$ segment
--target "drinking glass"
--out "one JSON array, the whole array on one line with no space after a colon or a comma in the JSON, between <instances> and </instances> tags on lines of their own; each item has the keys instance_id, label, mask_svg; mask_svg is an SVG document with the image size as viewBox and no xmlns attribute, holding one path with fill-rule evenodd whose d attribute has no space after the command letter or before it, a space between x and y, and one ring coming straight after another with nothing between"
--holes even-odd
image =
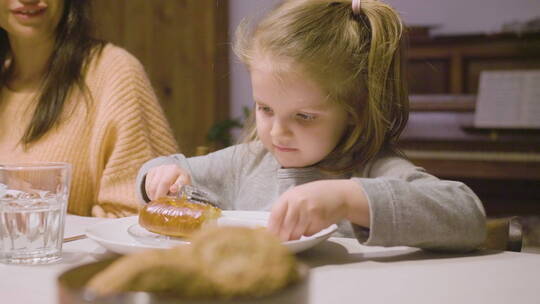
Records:
<instances>
[{"instance_id":1,"label":"drinking glass","mask_svg":"<svg viewBox=\"0 0 540 304\"><path fill-rule=\"evenodd\" d=\"M71 165L67 163L53 162L41 162L37 163L0 164L0 262L11 264L39 264L55 262L61 259L65 217L68 199L71 176Z\"/></svg>"}]
</instances>

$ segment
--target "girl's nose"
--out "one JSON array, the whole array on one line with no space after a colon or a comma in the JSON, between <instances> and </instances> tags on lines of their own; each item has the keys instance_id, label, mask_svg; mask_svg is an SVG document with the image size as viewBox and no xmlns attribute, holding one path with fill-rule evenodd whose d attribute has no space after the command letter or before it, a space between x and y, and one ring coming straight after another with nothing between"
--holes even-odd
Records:
<instances>
[{"instance_id":1,"label":"girl's nose","mask_svg":"<svg viewBox=\"0 0 540 304\"><path fill-rule=\"evenodd\" d=\"M276 118L273 122L272 127L270 131L270 135L273 137L286 135L289 131L286 125L281 121L277 119Z\"/></svg>"}]
</instances>

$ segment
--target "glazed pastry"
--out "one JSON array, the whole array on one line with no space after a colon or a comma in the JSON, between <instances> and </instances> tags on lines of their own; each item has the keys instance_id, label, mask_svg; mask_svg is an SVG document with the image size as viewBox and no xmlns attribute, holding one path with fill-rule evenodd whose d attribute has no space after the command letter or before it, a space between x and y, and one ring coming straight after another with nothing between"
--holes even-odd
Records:
<instances>
[{"instance_id":1,"label":"glazed pastry","mask_svg":"<svg viewBox=\"0 0 540 304\"><path fill-rule=\"evenodd\" d=\"M213 206L207 204L192 202L184 198L162 197L147 204L139 213L139 224L146 229L152 232L165 235L177 237L188 237L194 232L198 230L205 225L215 222L221 215L221 210Z\"/></svg>"}]
</instances>

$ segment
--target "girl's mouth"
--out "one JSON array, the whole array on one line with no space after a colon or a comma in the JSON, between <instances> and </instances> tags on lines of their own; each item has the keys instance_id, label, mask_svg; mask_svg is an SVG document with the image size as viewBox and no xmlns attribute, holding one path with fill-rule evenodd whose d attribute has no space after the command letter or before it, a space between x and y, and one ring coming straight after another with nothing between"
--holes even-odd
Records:
<instances>
[{"instance_id":1,"label":"girl's mouth","mask_svg":"<svg viewBox=\"0 0 540 304\"><path fill-rule=\"evenodd\" d=\"M293 152L298 150L299 149L285 147L276 145L274 145L274 148L279 151L282 152Z\"/></svg>"}]
</instances>

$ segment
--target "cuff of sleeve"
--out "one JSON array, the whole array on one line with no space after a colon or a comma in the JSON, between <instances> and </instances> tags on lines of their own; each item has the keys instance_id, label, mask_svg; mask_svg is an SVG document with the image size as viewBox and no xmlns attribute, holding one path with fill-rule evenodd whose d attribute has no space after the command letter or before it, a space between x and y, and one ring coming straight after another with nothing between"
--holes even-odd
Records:
<instances>
[{"instance_id":1,"label":"cuff of sleeve","mask_svg":"<svg viewBox=\"0 0 540 304\"><path fill-rule=\"evenodd\" d=\"M353 180L359 183L366 195L370 212L370 229L358 225L352 224L355 235L358 241L366 245L375 246L391 246L396 243L393 241L397 238L396 212L395 209L395 196L392 190L385 181L381 179L365 178L353 178Z\"/></svg>"},{"instance_id":2,"label":"cuff of sleeve","mask_svg":"<svg viewBox=\"0 0 540 304\"><path fill-rule=\"evenodd\" d=\"M146 176L149 170L155 167L168 164L176 164L179 162L173 157L162 156L164 157L159 157L148 161L142 166L138 173L135 186L137 198L140 204L144 205L150 201L145 191L145 184Z\"/></svg>"}]
</instances>

